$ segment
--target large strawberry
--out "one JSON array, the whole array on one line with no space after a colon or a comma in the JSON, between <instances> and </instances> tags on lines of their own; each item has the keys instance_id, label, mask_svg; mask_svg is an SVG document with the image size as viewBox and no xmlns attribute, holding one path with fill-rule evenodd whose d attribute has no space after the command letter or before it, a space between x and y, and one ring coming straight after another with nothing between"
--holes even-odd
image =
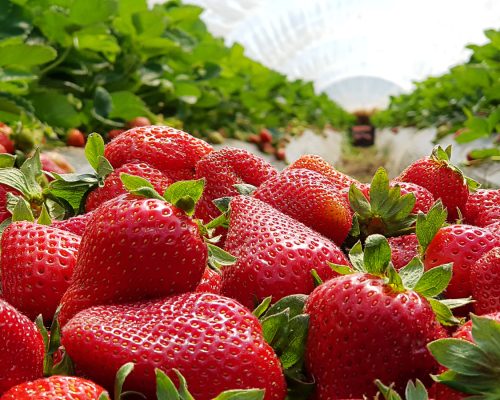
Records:
<instances>
[{"instance_id":1,"label":"large strawberry","mask_svg":"<svg viewBox=\"0 0 500 400\"><path fill-rule=\"evenodd\" d=\"M431 156L416 161L403 171L396 180L398 181L409 182L422 186L431 192L435 199L440 199L448 211L448 217L450 221L454 221L459 217L458 210L464 211L469 195L469 187L473 188L477 187L477 183L464 176L462 172L450 162L451 152L451 147L444 150L438 146L433 151Z\"/></svg>"},{"instance_id":2,"label":"large strawberry","mask_svg":"<svg viewBox=\"0 0 500 400\"><path fill-rule=\"evenodd\" d=\"M475 301L474 306L475 311L479 314L483 314L495 312L500 312L500 244L487 252L471 266L470 275L472 294Z\"/></svg>"},{"instance_id":3,"label":"large strawberry","mask_svg":"<svg viewBox=\"0 0 500 400\"><path fill-rule=\"evenodd\" d=\"M141 177L149 181L153 186L156 191L162 194L165 190L172 182L170 179L161 172L145 163L134 162L125 164L115 170L105 178L102 187L98 187L89 193L85 203L85 208L87 212L95 209L105 202L127 192L120 178L121 173L124 173Z\"/></svg>"},{"instance_id":4,"label":"large strawberry","mask_svg":"<svg viewBox=\"0 0 500 400\"><path fill-rule=\"evenodd\" d=\"M102 387L88 380L79 377L63 376L59 376L55 375L50 377L22 383L12 388L1 397L0 400L85 400L94 400L109 399L109 397L103 397L108 394Z\"/></svg>"},{"instance_id":5,"label":"large strawberry","mask_svg":"<svg viewBox=\"0 0 500 400\"><path fill-rule=\"evenodd\" d=\"M454 334L453 338L434 341L427 346L437 360L442 365L441 374L433 378L438 382L434 386L436 400L457 400L473 398L482 399L497 399L499 387L500 348L498 344L500 340L500 312L495 312L478 317L472 314L472 319L465 324Z\"/></svg>"},{"instance_id":6,"label":"large strawberry","mask_svg":"<svg viewBox=\"0 0 500 400\"><path fill-rule=\"evenodd\" d=\"M332 186L327 178L316 172L306 169L287 169L278 175L264 182L253 194L255 198L265 202L284 213L301 222L323 235L331 239L339 246L344 242L352 225L352 212L339 191Z\"/></svg>"},{"instance_id":7,"label":"large strawberry","mask_svg":"<svg viewBox=\"0 0 500 400\"><path fill-rule=\"evenodd\" d=\"M242 149L227 148L211 153L200 160L196 166L196 177L205 179L206 183L203 195L196 207L195 216L207 222L221 214L218 208L214 205L213 200L224 197L233 196L238 194L234 184L249 184L258 187L268 179L277 175L276 169L265 160Z\"/></svg>"},{"instance_id":8,"label":"large strawberry","mask_svg":"<svg viewBox=\"0 0 500 400\"><path fill-rule=\"evenodd\" d=\"M144 162L156 168L171 178L175 181L194 178L196 163L203 157L213 151L212 147L207 143L184 132L167 126L147 126L133 128L119 135L106 146L105 156L115 169L124 164L135 161Z\"/></svg>"},{"instance_id":9,"label":"large strawberry","mask_svg":"<svg viewBox=\"0 0 500 400\"><path fill-rule=\"evenodd\" d=\"M201 280L195 291L201 293L207 293L220 294L221 290L222 282L222 278L221 274L217 272L212 269L207 267L205 270Z\"/></svg>"},{"instance_id":10,"label":"large strawberry","mask_svg":"<svg viewBox=\"0 0 500 400\"><path fill-rule=\"evenodd\" d=\"M94 213L83 235L79 255L75 269L72 283L63 297L60 317L61 325L79 311L94 305L132 301L165 296L194 290L201 280L207 261L207 247L199 231L198 225L185 211L167 202L154 192L153 186L143 179L128 175L129 181L139 184L135 193L141 193L145 190L155 193L156 198L146 198L129 195L123 195L99 207ZM172 203L182 207L189 207L190 213L194 210L195 200L178 190L180 183L169 186L179 198L172 199ZM203 182L193 181L187 186L201 184L200 197L203 186Z\"/></svg>"},{"instance_id":11,"label":"large strawberry","mask_svg":"<svg viewBox=\"0 0 500 400\"><path fill-rule=\"evenodd\" d=\"M332 242L299 222L273 208L269 205L251 197L237 196L230 202L230 223L225 249L238 259L234 265L223 268L222 294L233 297L251 309L263 299L270 295L274 302L285 296L297 293L309 294L314 288L314 281L311 273L314 268L324 281L336 275L328 265L328 261L339 264L348 264L347 260L340 249Z\"/></svg>"},{"instance_id":12,"label":"large strawberry","mask_svg":"<svg viewBox=\"0 0 500 400\"><path fill-rule=\"evenodd\" d=\"M155 368L161 369L173 378L173 368L178 369L185 377L193 396L198 400L212 399L223 390L241 388L264 388L266 399L284 399L286 391L280 362L262 336L262 329L256 317L235 301L215 294L197 293L187 293L159 300L122 305L98 306L82 311L69 321L63 329L62 342L78 370L105 387L111 387L118 368L126 362L135 362L135 367L125 383L125 389L142 392L151 399L155 398Z\"/></svg>"},{"instance_id":13,"label":"large strawberry","mask_svg":"<svg viewBox=\"0 0 500 400\"><path fill-rule=\"evenodd\" d=\"M479 189L470 195L463 213L465 220L468 224L484 227L500 220L500 189Z\"/></svg>"},{"instance_id":14,"label":"large strawberry","mask_svg":"<svg viewBox=\"0 0 500 400\"><path fill-rule=\"evenodd\" d=\"M72 217L65 220L53 220L51 226L62 230L70 232L77 235L82 236L93 214L93 212L90 212L83 214Z\"/></svg>"},{"instance_id":15,"label":"large strawberry","mask_svg":"<svg viewBox=\"0 0 500 400\"><path fill-rule=\"evenodd\" d=\"M319 156L315 155L304 155L291 164L287 169L307 169L319 173L329 180L330 184L339 191L348 188L353 184L360 185L358 181L343 173L337 170L331 165Z\"/></svg>"},{"instance_id":16,"label":"large strawberry","mask_svg":"<svg viewBox=\"0 0 500 400\"><path fill-rule=\"evenodd\" d=\"M41 313L47 320L51 319L64 293L70 284L80 243L80 237L65 231L48 226L23 221L13 223L6 228L1 239L1 274L3 293L4 298L24 314L33 320Z\"/></svg>"},{"instance_id":17,"label":"large strawberry","mask_svg":"<svg viewBox=\"0 0 500 400\"><path fill-rule=\"evenodd\" d=\"M317 287L309 297L305 309L310 318L306 352L306 366L316 382L316 398L325 399L360 398L364 395L374 395L376 391L373 381L377 378L384 382L395 383L395 389L402 389L408 380L417 378L429 383L429 374L437 371L437 365L424 346L429 342L447 335L433 311L433 307L439 310L447 307L433 298L442 292L451 277L451 266L444 266L438 271L423 273L423 265L416 259L398 274L390 263L390 248L385 238L379 234L367 237L364 254L358 241L350 253L353 270L338 265L337 270L348 275L332 279Z\"/></svg>"},{"instance_id":18,"label":"large strawberry","mask_svg":"<svg viewBox=\"0 0 500 400\"><path fill-rule=\"evenodd\" d=\"M500 240L486 229L467 225L449 225L439 230L425 250L425 260L424 265L427 270L446 263L453 263L453 277L446 291L446 296L452 298L467 297L472 294L471 289L470 272L472 267L481 256L493 248L500 245Z\"/></svg>"},{"instance_id":19,"label":"large strawberry","mask_svg":"<svg viewBox=\"0 0 500 400\"><path fill-rule=\"evenodd\" d=\"M41 334L38 331L34 323L5 301L0 298L0 394L6 391L13 386L26 381L36 379L42 377L43 371L44 345Z\"/></svg>"},{"instance_id":20,"label":"large strawberry","mask_svg":"<svg viewBox=\"0 0 500 400\"><path fill-rule=\"evenodd\" d=\"M407 265L413 258L419 255L419 243L416 234L410 234L401 236L388 238L388 242L391 248L391 260L397 271Z\"/></svg>"}]
</instances>

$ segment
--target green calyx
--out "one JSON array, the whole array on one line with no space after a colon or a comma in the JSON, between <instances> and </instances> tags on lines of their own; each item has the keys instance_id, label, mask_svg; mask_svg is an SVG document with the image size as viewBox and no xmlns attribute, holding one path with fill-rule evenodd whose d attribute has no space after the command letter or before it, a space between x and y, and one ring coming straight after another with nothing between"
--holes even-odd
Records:
<instances>
[{"instance_id":1,"label":"green calyx","mask_svg":"<svg viewBox=\"0 0 500 400\"><path fill-rule=\"evenodd\" d=\"M427 400L429 399L427 391L425 387L421 381L417 379L415 382L411 381L408 382L405 391L405 395L404 399L393 389L393 385L389 386L384 385L380 380L376 380L375 383L379 390L379 392L375 398L375 399L379 400L379 394L383 396L383 399L388 400Z\"/></svg>"},{"instance_id":2,"label":"green calyx","mask_svg":"<svg viewBox=\"0 0 500 400\"><path fill-rule=\"evenodd\" d=\"M356 228L351 231L351 235L359 236L363 238L376 233L386 236L395 236L412 232L416 217L412 212L415 202L415 196L411 193L401 195L401 191L398 185L391 187L387 173L384 168L379 168L373 177L370 188L370 200L368 201L363 192L353 184L349 190L349 200L351 207L355 213Z\"/></svg>"},{"instance_id":3,"label":"green calyx","mask_svg":"<svg viewBox=\"0 0 500 400\"><path fill-rule=\"evenodd\" d=\"M455 165L451 163L452 146L450 145L445 149L438 145L434 147L431 154L430 159L437 162L445 164L446 166L460 175L463 179L470 191L474 191L478 189L481 185L480 183L469 177L464 174L462 170Z\"/></svg>"},{"instance_id":4,"label":"green calyx","mask_svg":"<svg viewBox=\"0 0 500 400\"><path fill-rule=\"evenodd\" d=\"M451 309L470 303L470 299L455 299L451 302L443 301L438 298L448 285L452 277L452 264L445 264L426 271L420 257L415 257L404 267L397 272L391 261L391 249L387 240L384 236L376 234L368 237L365 242L364 251L360 241L356 243L349 252L349 258L352 266L340 265L329 263L330 267L339 274L344 275L355 273L365 273L377 276L385 280L386 284L390 285L395 292L403 292L412 290L428 300L439 322L444 325L450 325L459 324L459 320L453 316Z\"/></svg>"},{"instance_id":5,"label":"green calyx","mask_svg":"<svg viewBox=\"0 0 500 400\"><path fill-rule=\"evenodd\" d=\"M264 338L273 348L280 360L285 373L288 390L288 398L307 398L312 391L315 383L308 378L304 366L304 355L309 323L309 316L304 313L304 307L307 300L308 296L301 294L297 294L284 297L271 306L271 297L264 299L261 304L257 306L253 313L259 318L262 326Z\"/></svg>"},{"instance_id":6,"label":"green calyx","mask_svg":"<svg viewBox=\"0 0 500 400\"><path fill-rule=\"evenodd\" d=\"M473 343L460 339L450 338L437 340L428 344L429 350L436 360L448 370L437 376L432 376L435 381L446 385L456 390L474 396L466 398L474 399L491 400L500 399L500 323L488 318L471 315Z\"/></svg>"},{"instance_id":7,"label":"green calyx","mask_svg":"<svg viewBox=\"0 0 500 400\"><path fill-rule=\"evenodd\" d=\"M439 199L431 208L427 214L420 212L418 213L417 218L415 231L419 244L419 252L422 257L426 253L427 248L439 230L445 225L447 217L447 211Z\"/></svg>"}]
</instances>

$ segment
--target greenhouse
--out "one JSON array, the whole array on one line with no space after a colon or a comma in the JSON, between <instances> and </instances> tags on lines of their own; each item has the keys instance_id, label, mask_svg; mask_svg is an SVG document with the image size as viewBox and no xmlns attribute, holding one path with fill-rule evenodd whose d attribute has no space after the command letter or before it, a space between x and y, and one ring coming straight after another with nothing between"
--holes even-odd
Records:
<instances>
[{"instance_id":1,"label":"greenhouse","mask_svg":"<svg viewBox=\"0 0 500 400\"><path fill-rule=\"evenodd\" d=\"M0 400L138 400L417 400L500 399L500 2L493 0L423 0L419 2L383 0L0 0Z\"/></svg>"}]
</instances>

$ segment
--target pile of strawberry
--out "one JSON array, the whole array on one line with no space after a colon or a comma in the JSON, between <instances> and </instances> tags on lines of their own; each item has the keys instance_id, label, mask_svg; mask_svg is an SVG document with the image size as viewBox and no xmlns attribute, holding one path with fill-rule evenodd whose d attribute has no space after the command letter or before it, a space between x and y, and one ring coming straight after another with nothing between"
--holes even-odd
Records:
<instances>
[{"instance_id":1,"label":"pile of strawberry","mask_svg":"<svg viewBox=\"0 0 500 400\"><path fill-rule=\"evenodd\" d=\"M118 398L177 399L364 399L377 395L396 400L405 389L406 399L500 398L500 189L481 189L450 162L450 149L436 148L430 157L415 162L391 182L381 167L368 185L339 172L318 156L304 156L280 172L260 158L243 150L228 148L217 151L200 139L170 127L144 126L123 132L106 145L98 134L89 135L84 152L95 173L79 175L43 171L38 151L18 168L14 158L0 158L1 259L0 340L0 399L99 399Z\"/></svg>"}]
</instances>

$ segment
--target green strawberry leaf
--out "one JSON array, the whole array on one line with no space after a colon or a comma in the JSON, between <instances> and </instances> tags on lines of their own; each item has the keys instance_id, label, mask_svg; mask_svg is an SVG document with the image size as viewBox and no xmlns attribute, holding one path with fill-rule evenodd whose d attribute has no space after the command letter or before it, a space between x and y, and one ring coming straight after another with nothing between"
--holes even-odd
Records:
<instances>
[{"instance_id":1,"label":"green strawberry leaf","mask_svg":"<svg viewBox=\"0 0 500 400\"><path fill-rule=\"evenodd\" d=\"M376 172L372 179L370 189L370 204L372 212L376 214L382 214L382 208L386 202L386 200L389 195L389 179L387 173L384 168L380 167Z\"/></svg>"},{"instance_id":2,"label":"green strawberry leaf","mask_svg":"<svg viewBox=\"0 0 500 400\"><path fill-rule=\"evenodd\" d=\"M178 378L180 383L179 386L179 395L181 400L195 400L189 392L187 387L187 383L185 378L177 369L173 369L173 370L176 374Z\"/></svg>"},{"instance_id":3,"label":"green strawberry leaf","mask_svg":"<svg viewBox=\"0 0 500 400\"><path fill-rule=\"evenodd\" d=\"M206 242L208 253L209 265L213 267L217 270L224 266L229 266L235 264L238 259L232 255L221 248L211 243Z\"/></svg>"},{"instance_id":4,"label":"green strawberry leaf","mask_svg":"<svg viewBox=\"0 0 500 400\"><path fill-rule=\"evenodd\" d=\"M434 297L442 293L447 287L452 277L452 263L448 263L431 269L425 272L415 286L413 290L425 297Z\"/></svg>"},{"instance_id":5,"label":"green strawberry leaf","mask_svg":"<svg viewBox=\"0 0 500 400\"><path fill-rule=\"evenodd\" d=\"M406 400L428 400L428 395L427 391L425 387L421 381L417 379L414 384L411 380L408 383L405 392Z\"/></svg>"},{"instance_id":6,"label":"green strawberry leaf","mask_svg":"<svg viewBox=\"0 0 500 400\"><path fill-rule=\"evenodd\" d=\"M406 288L410 289L414 289L417 284L420 280L424 273L424 267L422 261L419 257L414 257L407 265L398 271L403 283Z\"/></svg>"},{"instance_id":7,"label":"green strawberry leaf","mask_svg":"<svg viewBox=\"0 0 500 400\"><path fill-rule=\"evenodd\" d=\"M114 400L120 400L121 398L125 393L122 393L123 387L123 385L126 379L134 369L134 363L130 362L121 366L117 372L115 379L114 386Z\"/></svg>"},{"instance_id":8,"label":"green strawberry leaf","mask_svg":"<svg viewBox=\"0 0 500 400\"><path fill-rule=\"evenodd\" d=\"M360 241L358 241L351 249L349 252L349 259L351 263L354 270L358 272L365 272L364 257L362 245Z\"/></svg>"},{"instance_id":9,"label":"green strawberry leaf","mask_svg":"<svg viewBox=\"0 0 500 400\"><path fill-rule=\"evenodd\" d=\"M264 338L272 347L276 337L280 338L281 335L279 333L283 334L286 330L286 326L290 319L290 311L288 308L279 312L272 314L268 311L264 316L261 322Z\"/></svg>"},{"instance_id":10,"label":"green strawberry leaf","mask_svg":"<svg viewBox=\"0 0 500 400\"><path fill-rule=\"evenodd\" d=\"M249 196L253 194L253 192L257 189L255 186L248 184L235 184L233 185L237 191L240 195L244 195Z\"/></svg>"},{"instance_id":11,"label":"green strawberry leaf","mask_svg":"<svg viewBox=\"0 0 500 400\"><path fill-rule=\"evenodd\" d=\"M124 173L120 173L120 178L125 188L131 193L135 195L144 197L149 198L161 200L165 200L154 188L152 184L147 180L141 177L128 174Z\"/></svg>"},{"instance_id":12,"label":"green strawberry leaf","mask_svg":"<svg viewBox=\"0 0 500 400\"><path fill-rule=\"evenodd\" d=\"M115 170L113 168L112 166L106 158L102 156L98 156L98 165L96 171L97 178L99 179L100 185L101 187L104 186L104 179Z\"/></svg>"},{"instance_id":13,"label":"green strawberry leaf","mask_svg":"<svg viewBox=\"0 0 500 400\"><path fill-rule=\"evenodd\" d=\"M349 187L349 201L352 208L355 212L357 214L362 218L368 218L372 216L371 206L362 191L353 184Z\"/></svg>"},{"instance_id":14,"label":"green strawberry leaf","mask_svg":"<svg viewBox=\"0 0 500 400\"><path fill-rule=\"evenodd\" d=\"M39 181L42 176L42 167L40 159L40 150L38 147L33 155L24 162L20 168L20 170L23 174L28 188L27 194L31 197L36 197L34 196L39 195L42 189L39 183Z\"/></svg>"},{"instance_id":15,"label":"green strawberry leaf","mask_svg":"<svg viewBox=\"0 0 500 400\"><path fill-rule=\"evenodd\" d=\"M93 188L97 187L98 183L97 179L93 176L87 174L81 175L82 179L77 179L75 174L65 174L63 175L53 174L55 178L43 192L45 196L51 198L66 210L70 215L77 214L84 209L84 203L86 196ZM57 210L49 210L51 215L54 219L58 219L55 212Z\"/></svg>"},{"instance_id":16,"label":"green strawberry leaf","mask_svg":"<svg viewBox=\"0 0 500 400\"><path fill-rule=\"evenodd\" d=\"M31 209L29 204L25 199L20 197L17 202L12 212L12 222L21 221L25 221L34 222L35 220Z\"/></svg>"},{"instance_id":17,"label":"green strawberry leaf","mask_svg":"<svg viewBox=\"0 0 500 400\"><path fill-rule=\"evenodd\" d=\"M349 275L355 272L350 266L336 264L329 262L327 262L327 263L332 270L340 275Z\"/></svg>"},{"instance_id":18,"label":"green strawberry leaf","mask_svg":"<svg viewBox=\"0 0 500 400\"><path fill-rule=\"evenodd\" d=\"M467 397L467 399L486 400L495 400L499 398L500 394L500 388L498 384L498 376L487 374L482 374L474 376L460 374L452 370L448 370L437 376L432 375L432 377L435 381L450 387L455 390L464 393L478 395L476 396Z\"/></svg>"},{"instance_id":19,"label":"green strawberry leaf","mask_svg":"<svg viewBox=\"0 0 500 400\"><path fill-rule=\"evenodd\" d=\"M155 371L156 381L156 390L157 400L180 400L180 396L176 387L172 380L162 371L156 367Z\"/></svg>"},{"instance_id":20,"label":"green strawberry leaf","mask_svg":"<svg viewBox=\"0 0 500 400\"><path fill-rule=\"evenodd\" d=\"M50 372L51 376L54 375L73 376L75 375L73 363L71 359L68 354L64 351L61 361L53 366Z\"/></svg>"},{"instance_id":21,"label":"green strawberry leaf","mask_svg":"<svg viewBox=\"0 0 500 400\"><path fill-rule=\"evenodd\" d=\"M389 400L402 400L400 396L393 388L394 385L388 386L384 385L380 380L376 379L374 383L377 387L384 398L384 399Z\"/></svg>"},{"instance_id":22,"label":"green strawberry leaf","mask_svg":"<svg viewBox=\"0 0 500 400\"><path fill-rule=\"evenodd\" d=\"M472 334L475 344L487 354L492 360L500 372L500 323L490 318L479 317L473 314L471 315L472 323ZM500 380L499 382L499 390L500 388Z\"/></svg>"},{"instance_id":23,"label":"green strawberry leaf","mask_svg":"<svg viewBox=\"0 0 500 400\"><path fill-rule=\"evenodd\" d=\"M386 272L388 279L388 284L392 286L393 287L395 291L400 292L404 291L405 289L402 279L398 273L395 269L392 263L393 262L390 262L387 268Z\"/></svg>"},{"instance_id":24,"label":"green strawberry leaf","mask_svg":"<svg viewBox=\"0 0 500 400\"><path fill-rule=\"evenodd\" d=\"M229 222L228 217L229 213L228 212L224 212L224 213L215 218L204 226L204 230L209 231L213 230L212 231L216 228L220 226L226 228L226 230L229 226Z\"/></svg>"},{"instance_id":25,"label":"green strawberry leaf","mask_svg":"<svg viewBox=\"0 0 500 400\"><path fill-rule=\"evenodd\" d=\"M449 326L453 326L459 324L460 320L455 317L449 307L444 303L439 300L432 298L427 298L437 319L442 325Z\"/></svg>"},{"instance_id":26,"label":"green strawberry leaf","mask_svg":"<svg viewBox=\"0 0 500 400\"><path fill-rule=\"evenodd\" d=\"M110 400L109 394L106 392L104 392L100 394L98 400Z\"/></svg>"},{"instance_id":27,"label":"green strawberry leaf","mask_svg":"<svg viewBox=\"0 0 500 400\"><path fill-rule=\"evenodd\" d=\"M261 389L237 389L225 391L220 394L212 400L264 400L265 390Z\"/></svg>"},{"instance_id":28,"label":"green strawberry leaf","mask_svg":"<svg viewBox=\"0 0 500 400\"><path fill-rule=\"evenodd\" d=\"M42 209L39 217L38 218L37 223L43 225L51 225L52 221L52 218L51 218L48 210L46 205L44 203L42 206Z\"/></svg>"},{"instance_id":29,"label":"green strawberry leaf","mask_svg":"<svg viewBox=\"0 0 500 400\"><path fill-rule=\"evenodd\" d=\"M184 210L188 215L192 215L194 212L196 204L202 196L205 184L205 180L203 179L195 180L179 181L172 184L167 188L164 194L164 199L175 206Z\"/></svg>"},{"instance_id":30,"label":"green strawberry leaf","mask_svg":"<svg viewBox=\"0 0 500 400\"><path fill-rule=\"evenodd\" d=\"M0 156L0 169L5 168L10 168L14 167L16 159L16 156L11 154L5 153L1 153Z\"/></svg>"},{"instance_id":31,"label":"green strawberry leaf","mask_svg":"<svg viewBox=\"0 0 500 400\"><path fill-rule=\"evenodd\" d=\"M423 255L434 237L446 221L447 216L447 212L440 200L437 200L427 214L419 212L417 216L416 229L416 233L420 248L421 255Z\"/></svg>"},{"instance_id":32,"label":"green strawberry leaf","mask_svg":"<svg viewBox=\"0 0 500 400\"><path fill-rule=\"evenodd\" d=\"M467 298L447 299L441 299L440 302L446 305L448 308L453 309L461 307L465 305L473 303L474 301L471 296Z\"/></svg>"},{"instance_id":33,"label":"green strawberry leaf","mask_svg":"<svg viewBox=\"0 0 500 400\"><path fill-rule=\"evenodd\" d=\"M303 313L304 307L307 300L309 296L302 294L297 294L284 297L270 307L265 313L265 317L280 313L282 311L288 309L290 317L293 318Z\"/></svg>"},{"instance_id":34,"label":"green strawberry leaf","mask_svg":"<svg viewBox=\"0 0 500 400\"><path fill-rule=\"evenodd\" d=\"M272 300L272 296L268 296L270 297L266 297L253 311L252 314L259 318L267 311L270 305Z\"/></svg>"},{"instance_id":35,"label":"green strawberry leaf","mask_svg":"<svg viewBox=\"0 0 500 400\"><path fill-rule=\"evenodd\" d=\"M391 249L386 238L378 234L371 235L366 239L363 260L366 272L381 276L384 274L391 260Z\"/></svg>"},{"instance_id":36,"label":"green strawberry leaf","mask_svg":"<svg viewBox=\"0 0 500 400\"><path fill-rule=\"evenodd\" d=\"M89 163L96 172L97 172L99 165L99 157L104 157L104 153L105 147L103 138L97 133L92 133L87 137L87 141L85 147L85 155Z\"/></svg>"},{"instance_id":37,"label":"green strawberry leaf","mask_svg":"<svg viewBox=\"0 0 500 400\"><path fill-rule=\"evenodd\" d=\"M302 362L304 356L308 330L309 320L309 316L305 314L301 314L294 317L289 320L287 337L286 342L286 346L280 354L280 360L284 369L290 368Z\"/></svg>"},{"instance_id":38,"label":"green strawberry leaf","mask_svg":"<svg viewBox=\"0 0 500 400\"><path fill-rule=\"evenodd\" d=\"M437 161L444 161L449 162L451 157L451 145L448 146L445 151L441 146L438 145L433 148L431 155L431 159L433 159Z\"/></svg>"},{"instance_id":39,"label":"green strawberry leaf","mask_svg":"<svg viewBox=\"0 0 500 400\"><path fill-rule=\"evenodd\" d=\"M229 210L229 206L232 199L232 197L221 197L223 198L219 198L212 201L215 206L223 213L227 212Z\"/></svg>"},{"instance_id":40,"label":"green strawberry leaf","mask_svg":"<svg viewBox=\"0 0 500 400\"><path fill-rule=\"evenodd\" d=\"M314 287L317 287L323 284L324 283L323 281L316 270L317 269L313 269L315 268L311 269L311 273L313 280Z\"/></svg>"},{"instance_id":41,"label":"green strawberry leaf","mask_svg":"<svg viewBox=\"0 0 500 400\"><path fill-rule=\"evenodd\" d=\"M30 187L23 173L20 169L12 168L2 168L0 171L0 183L14 189L18 191L24 195L29 196L31 192L30 191Z\"/></svg>"}]
</instances>

